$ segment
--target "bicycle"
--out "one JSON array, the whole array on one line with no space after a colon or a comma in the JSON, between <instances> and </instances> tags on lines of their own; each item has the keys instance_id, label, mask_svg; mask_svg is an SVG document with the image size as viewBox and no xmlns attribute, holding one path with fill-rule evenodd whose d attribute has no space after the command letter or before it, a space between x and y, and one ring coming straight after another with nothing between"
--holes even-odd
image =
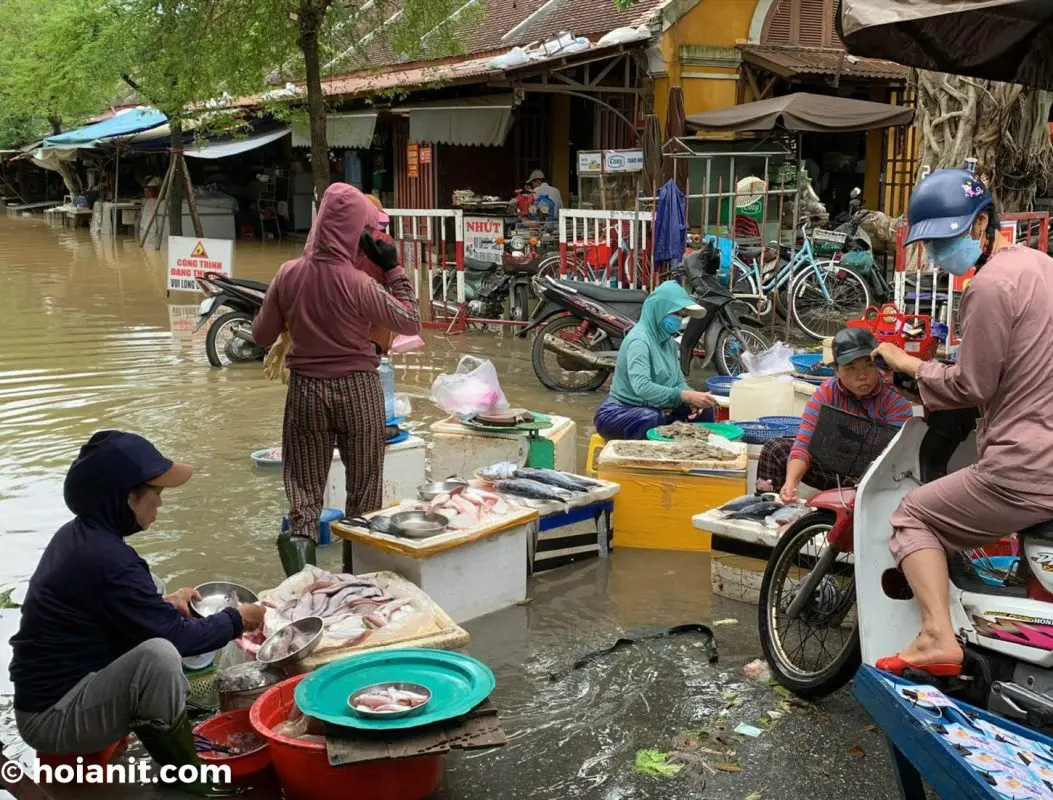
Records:
<instances>
[{"instance_id":1,"label":"bicycle","mask_svg":"<svg viewBox=\"0 0 1053 800\"><path fill-rule=\"evenodd\" d=\"M811 239L808 235L808 222L801 225L802 241L800 248L786 256L780 247L780 263L775 269L762 271L760 261L764 248L751 248L740 258L737 249L732 258L730 286L738 298L755 303L758 312L763 316L770 311L778 295L785 287L794 321L810 338L819 340L832 335L843 326L846 319L860 317L871 304L871 295L867 283L854 271L840 266L832 259L816 258ZM742 258L751 258L752 264L745 263Z\"/></svg>"},{"instance_id":2,"label":"bicycle","mask_svg":"<svg viewBox=\"0 0 1053 800\"><path fill-rule=\"evenodd\" d=\"M609 224L607 232L609 241L592 243L575 247L573 253L568 253L566 279L592 283L614 288L618 282L620 262L625 275L635 277L639 286L646 286L650 276L643 254L638 250L631 251L623 230L624 224ZM538 278L549 277L555 280L561 279L561 260L559 252L543 257L538 266Z\"/></svg>"}]
</instances>

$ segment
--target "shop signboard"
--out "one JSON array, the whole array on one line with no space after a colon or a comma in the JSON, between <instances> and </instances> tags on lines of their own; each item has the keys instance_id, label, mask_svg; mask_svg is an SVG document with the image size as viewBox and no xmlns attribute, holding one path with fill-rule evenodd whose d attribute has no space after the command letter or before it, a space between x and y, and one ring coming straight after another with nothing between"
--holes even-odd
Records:
<instances>
[{"instance_id":1,"label":"shop signboard","mask_svg":"<svg viewBox=\"0 0 1053 800\"><path fill-rule=\"evenodd\" d=\"M579 151L578 156L578 174L598 174L602 172L603 164L603 155L602 151Z\"/></svg>"},{"instance_id":2,"label":"shop signboard","mask_svg":"<svg viewBox=\"0 0 1053 800\"><path fill-rule=\"evenodd\" d=\"M432 161L432 149L430 145L423 145L419 147L419 164L430 164Z\"/></svg>"},{"instance_id":3,"label":"shop signboard","mask_svg":"<svg viewBox=\"0 0 1053 800\"><path fill-rule=\"evenodd\" d=\"M419 177L419 144L411 142L407 144L407 176L414 179Z\"/></svg>"},{"instance_id":4,"label":"shop signboard","mask_svg":"<svg viewBox=\"0 0 1053 800\"><path fill-rule=\"evenodd\" d=\"M503 244L497 240L503 237L504 229L503 219L495 217L464 217L464 251L466 256L485 263L501 264L503 259Z\"/></svg>"},{"instance_id":5,"label":"shop signboard","mask_svg":"<svg viewBox=\"0 0 1053 800\"><path fill-rule=\"evenodd\" d=\"M619 150L617 151L604 151L604 172L611 173L640 172L643 168L643 150Z\"/></svg>"},{"instance_id":6,"label":"shop signboard","mask_svg":"<svg viewBox=\"0 0 1053 800\"><path fill-rule=\"evenodd\" d=\"M170 236L168 240L167 279L167 291L199 291L196 277L203 277L206 272L220 273L228 277L233 277L233 257L234 241L225 239L214 239Z\"/></svg>"}]
</instances>

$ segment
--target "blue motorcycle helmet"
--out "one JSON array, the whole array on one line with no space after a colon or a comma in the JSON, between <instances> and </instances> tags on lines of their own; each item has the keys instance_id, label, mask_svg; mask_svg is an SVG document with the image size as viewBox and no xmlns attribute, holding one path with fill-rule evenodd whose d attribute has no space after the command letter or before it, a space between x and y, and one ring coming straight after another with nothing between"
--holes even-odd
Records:
<instances>
[{"instance_id":1,"label":"blue motorcycle helmet","mask_svg":"<svg viewBox=\"0 0 1053 800\"><path fill-rule=\"evenodd\" d=\"M987 213L987 224L979 242L971 243L980 250L975 265L982 265L989 255L998 229L998 221L992 193L983 181L970 171L963 168L937 169L917 184L910 199L907 215L909 227L905 245L923 241L930 253L949 250L950 240L960 240L964 243L970 238L976 220L983 212Z\"/></svg>"}]
</instances>

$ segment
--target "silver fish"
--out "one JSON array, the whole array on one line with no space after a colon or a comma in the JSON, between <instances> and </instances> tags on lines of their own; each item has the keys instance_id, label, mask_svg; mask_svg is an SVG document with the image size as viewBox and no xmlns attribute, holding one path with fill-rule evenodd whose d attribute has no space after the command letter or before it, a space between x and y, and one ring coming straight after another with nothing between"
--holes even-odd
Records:
<instances>
[{"instance_id":1,"label":"silver fish","mask_svg":"<svg viewBox=\"0 0 1053 800\"><path fill-rule=\"evenodd\" d=\"M722 505L719 510L727 512L733 512L742 510L747 507L762 501L766 501L775 502L777 495L773 493L766 493L761 495L753 494L740 496Z\"/></svg>"},{"instance_id":2,"label":"silver fish","mask_svg":"<svg viewBox=\"0 0 1053 800\"><path fill-rule=\"evenodd\" d=\"M478 475L487 480L506 480L514 477L518 468L516 463L508 461L494 463L477 471Z\"/></svg>"},{"instance_id":3,"label":"silver fish","mask_svg":"<svg viewBox=\"0 0 1053 800\"><path fill-rule=\"evenodd\" d=\"M509 494L535 499L565 501L571 494L566 491L534 480L522 478L516 478L507 480L497 480L494 485L499 491Z\"/></svg>"},{"instance_id":4,"label":"silver fish","mask_svg":"<svg viewBox=\"0 0 1053 800\"><path fill-rule=\"evenodd\" d=\"M748 506L728 515L727 519L743 519L757 521L761 521L767 516L780 509L781 506L777 503L768 501L761 501Z\"/></svg>"},{"instance_id":5,"label":"silver fish","mask_svg":"<svg viewBox=\"0 0 1053 800\"><path fill-rule=\"evenodd\" d=\"M515 471L515 477L528 479L576 492L586 492L599 484L572 476L555 470L531 468L520 468Z\"/></svg>"}]
</instances>

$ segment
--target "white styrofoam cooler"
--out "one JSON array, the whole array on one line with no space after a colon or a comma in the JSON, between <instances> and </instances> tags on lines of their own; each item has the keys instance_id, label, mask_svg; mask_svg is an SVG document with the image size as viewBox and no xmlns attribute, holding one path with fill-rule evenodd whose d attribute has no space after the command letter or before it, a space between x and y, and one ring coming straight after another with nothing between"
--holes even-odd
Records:
<instances>
[{"instance_id":1,"label":"white styrofoam cooler","mask_svg":"<svg viewBox=\"0 0 1053 800\"><path fill-rule=\"evenodd\" d=\"M426 481L425 463L426 451L424 439L411 435L405 441L387 446L385 452L383 479L383 507L397 505L401 500L417 498L417 487ZM346 485L344 465L340 459L338 451L334 450L334 455L327 482L324 498L324 507L344 510L346 503Z\"/></svg>"}]
</instances>

